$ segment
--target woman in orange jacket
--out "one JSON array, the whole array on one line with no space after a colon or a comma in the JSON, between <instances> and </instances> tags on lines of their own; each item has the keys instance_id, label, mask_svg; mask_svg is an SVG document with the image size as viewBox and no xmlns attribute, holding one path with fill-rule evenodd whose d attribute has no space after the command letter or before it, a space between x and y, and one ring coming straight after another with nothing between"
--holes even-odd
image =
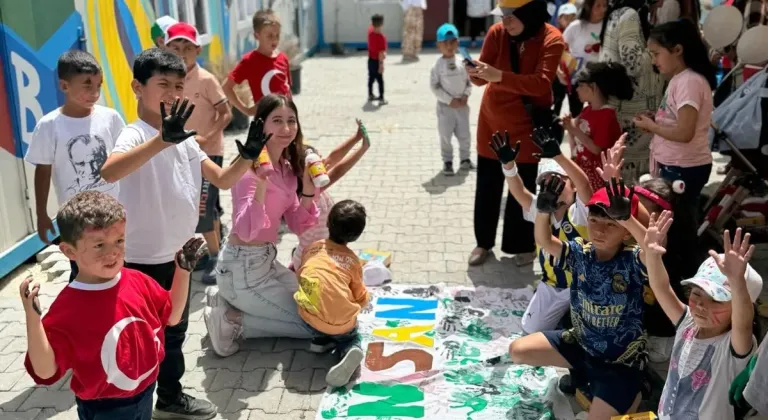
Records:
<instances>
[{"instance_id":1,"label":"woman in orange jacket","mask_svg":"<svg viewBox=\"0 0 768 420\"><path fill-rule=\"evenodd\" d=\"M467 66L471 81L478 86L486 85L479 114L477 134L477 182L474 212L474 227L477 245L469 257L469 265L480 265L485 261L494 246L502 196L506 184L501 165L489 144L492 134L497 131L508 131L512 142L521 141L521 147L516 161L519 175L527 189L535 193L538 161L533 155L539 151L531 138L533 127L531 118L524 106L524 100L528 100L537 107L548 109L553 105L551 88L565 44L559 30L546 23L550 18L545 0L499 0L492 14L502 17L502 21L491 26L485 38L479 60L474 62L475 66ZM504 253L515 254L518 265L530 264L536 256L532 224L524 221L521 208L512 195L507 194L501 249ZM513 72L513 61L519 70Z\"/></svg>"}]
</instances>

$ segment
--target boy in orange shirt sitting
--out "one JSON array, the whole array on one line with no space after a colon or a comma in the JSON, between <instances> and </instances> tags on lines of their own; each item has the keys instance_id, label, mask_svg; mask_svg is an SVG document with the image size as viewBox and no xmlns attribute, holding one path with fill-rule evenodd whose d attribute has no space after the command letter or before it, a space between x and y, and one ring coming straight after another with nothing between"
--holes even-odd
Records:
<instances>
[{"instance_id":1,"label":"boy in orange shirt sitting","mask_svg":"<svg viewBox=\"0 0 768 420\"><path fill-rule=\"evenodd\" d=\"M366 222L366 212L361 204L352 200L345 200L337 203L332 207L328 219L329 238L315 242L304 251L301 266L297 272L300 287L294 296L298 306L298 312L301 317L316 333L309 350L318 353L335 348L340 358L339 363L329 369L326 378L327 385L338 387L346 385L362 361L364 356L357 328L357 314L368 304L369 296L363 281L362 265L356 253L346 245L358 239L364 230Z\"/></svg>"}]
</instances>

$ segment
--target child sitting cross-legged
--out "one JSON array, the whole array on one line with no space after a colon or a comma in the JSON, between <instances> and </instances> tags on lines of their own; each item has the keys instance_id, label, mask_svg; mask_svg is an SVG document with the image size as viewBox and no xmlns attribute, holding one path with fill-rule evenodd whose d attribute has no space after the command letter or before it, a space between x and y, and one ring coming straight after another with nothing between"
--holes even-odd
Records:
<instances>
[{"instance_id":1,"label":"child sitting cross-legged","mask_svg":"<svg viewBox=\"0 0 768 420\"><path fill-rule=\"evenodd\" d=\"M335 348L340 359L339 363L329 369L326 378L327 384L336 387L346 385L364 357L357 328L357 316L368 303L369 297L363 281L363 271L360 259L347 245L360 237L366 225L366 211L360 203L350 200L344 200L335 204L331 209L327 222L329 237L311 244L304 252L301 267L298 271L299 289L294 295L300 316L315 333L310 351L317 352L325 351Z\"/></svg>"},{"instance_id":2,"label":"child sitting cross-legged","mask_svg":"<svg viewBox=\"0 0 768 420\"><path fill-rule=\"evenodd\" d=\"M658 408L659 419L734 420L734 409L728 402L729 387L736 376L748 364L750 357L758 346L753 333L754 304L762 289L762 278L748 263L755 249L749 244L750 234L743 235L739 227L732 241L728 229L723 233L724 255L710 250L710 257L702 263L694 277L683 281L682 285L691 287L687 306L674 293L662 258L666 252L664 247L672 221L671 212L665 211L657 218L652 216L644 242L649 280L656 298L664 311L677 328L667 379Z\"/></svg>"},{"instance_id":3,"label":"child sitting cross-legged","mask_svg":"<svg viewBox=\"0 0 768 420\"><path fill-rule=\"evenodd\" d=\"M593 397L588 420L608 420L614 415L634 412L639 404L643 372L646 361L646 335L643 325L643 284L646 277L643 255L638 246L627 246L624 241L632 238L643 240L646 230L636 218L639 206L637 197L619 181L613 178L610 186L597 191L586 204L589 210L587 229L590 240L578 238L564 242L551 234L551 217L563 204L559 197L564 187L562 180L555 178L542 183L536 202L538 213L535 224L535 236L537 244L556 259L559 266L572 272L571 295L571 314L573 329L538 332L512 341L509 350L511 359L516 363L540 366L558 366L571 369L588 384Z\"/></svg>"}]
</instances>

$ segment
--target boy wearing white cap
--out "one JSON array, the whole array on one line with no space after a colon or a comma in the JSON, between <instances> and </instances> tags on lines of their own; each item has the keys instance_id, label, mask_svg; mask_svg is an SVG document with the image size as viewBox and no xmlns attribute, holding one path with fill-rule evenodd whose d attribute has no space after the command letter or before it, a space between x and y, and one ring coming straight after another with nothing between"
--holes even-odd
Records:
<instances>
[{"instance_id":1,"label":"boy wearing white cap","mask_svg":"<svg viewBox=\"0 0 768 420\"><path fill-rule=\"evenodd\" d=\"M472 87L465 67L456 55L456 51L458 47L458 29L450 23L445 23L437 29L437 44L442 55L431 68L430 85L431 89L437 100L438 131L440 140L442 158L444 163L443 174L447 176L454 176L452 137L456 135L459 145L460 169L470 170L475 168L470 159L470 149L471 137L469 121L469 108L467 103Z\"/></svg>"},{"instance_id":2,"label":"boy wearing white cap","mask_svg":"<svg viewBox=\"0 0 768 420\"><path fill-rule=\"evenodd\" d=\"M762 278L748 263L755 248L749 244L750 234L743 235L739 227L732 241L728 229L723 233L724 255L710 251L710 257L702 264L694 277L680 283L691 287L688 305L680 301L672 290L662 259L667 232L672 222L671 213L665 210L657 219L655 214L651 217L643 248L650 283L657 300L671 321L676 324L677 330L667 378L658 409L659 418L664 420L673 419L729 420L735 419L734 410L728 400L729 387L736 376L747 364L757 345L753 332L754 304L762 289Z\"/></svg>"},{"instance_id":3,"label":"boy wearing white cap","mask_svg":"<svg viewBox=\"0 0 768 420\"><path fill-rule=\"evenodd\" d=\"M195 112L191 114L186 126L198 132L195 138L200 147L217 166L223 167L224 143L224 130L232 119L232 113L226 96L219 82L214 75L198 65L197 59L201 51L201 45L197 29L188 23L180 22L167 27L165 44L167 49L183 59L187 72L184 84L184 97L191 98L195 106ZM203 179L199 208L199 217L196 233L202 233L206 241L210 257L205 264L202 282L209 285L215 284L216 280L214 270L216 266L221 239L219 235L221 231L220 220L219 189L207 180Z\"/></svg>"}]
</instances>

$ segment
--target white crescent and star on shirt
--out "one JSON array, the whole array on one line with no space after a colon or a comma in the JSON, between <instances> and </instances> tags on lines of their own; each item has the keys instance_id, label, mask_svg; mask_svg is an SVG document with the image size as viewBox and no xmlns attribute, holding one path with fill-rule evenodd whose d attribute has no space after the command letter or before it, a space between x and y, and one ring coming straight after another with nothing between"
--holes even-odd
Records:
<instances>
[{"instance_id":1,"label":"white crescent and star on shirt","mask_svg":"<svg viewBox=\"0 0 768 420\"><path fill-rule=\"evenodd\" d=\"M279 74L285 75L285 73L279 70L275 69L270 69L263 77L261 83L261 89L264 96L272 94L272 92L270 88L270 84L273 77ZM286 76L285 84L286 88L290 89L288 79Z\"/></svg>"},{"instance_id":2,"label":"white crescent and star on shirt","mask_svg":"<svg viewBox=\"0 0 768 420\"><path fill-rule=\"evenodd\" d=\"M126 317L117 322L106 334L101 349L101 364L107 376L106 382L124 391L133 391L158 368L158 362L151 368L134 379L129 377L122 371L118 365L117 347L121 335L127 326L135 322L140 322L147 323L145 320L137 317ZM157 335L161 328L157 328L153 330L154 334L154 342L158 351L162 344Z\"/></svg>"}]
</instances>

